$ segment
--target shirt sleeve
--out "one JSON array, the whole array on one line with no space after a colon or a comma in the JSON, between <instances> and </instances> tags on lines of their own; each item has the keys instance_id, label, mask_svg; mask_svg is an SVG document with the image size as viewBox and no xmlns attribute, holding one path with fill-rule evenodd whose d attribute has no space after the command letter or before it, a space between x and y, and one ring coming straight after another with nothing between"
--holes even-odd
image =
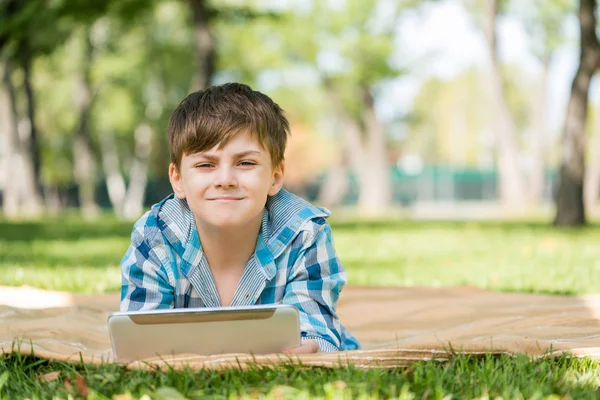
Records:
<instances>
[{"instance_id":1,"label":"shirt sleeve","mask_svg":"<svg viewBox=\"0 0 600 400\"><path fill-rule=\"evenodd\" d=\"M131 235L131 243L121 262L121 271L122 279L120 311L150 310L155 309L173 308L174 300L174 292L173 287L169 282L168 274L164 264L157 255L160 251L161 243L154 243L144 238L145 224L136 224Z\"/></svg>"},{"instance_id":2,"label":"shirt sleeve","mask_svg":"<svg viewBox=\"0 0 600 400\"><path fill-rule=\"evenodd\" d=\"M341 328L339 319L336 313L336 309L340 292L346 282L346 274L336 254L333 242L331 229L325 220L321 219L321 224L316 234L304 233L303 243L294 260L290 260L293 264L285 291L283 302L297 307L299 311L301 332L303 340L311 339L317 341L322 351L327 352L338 351L342 349Z\"/></svg>"}]
</instances>

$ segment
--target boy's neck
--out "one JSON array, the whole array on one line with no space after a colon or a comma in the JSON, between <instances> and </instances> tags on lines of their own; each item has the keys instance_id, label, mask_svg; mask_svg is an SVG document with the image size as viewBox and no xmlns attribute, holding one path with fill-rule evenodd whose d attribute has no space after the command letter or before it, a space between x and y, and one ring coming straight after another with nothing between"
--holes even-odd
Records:
<instances>
[{"instance_id":1,"label":"boy's neck","mask_svg":"<svg viewBox=\"0 0 600 400\"><path fill-rule=\"evenodd\" d=\"M224 229L207 226L200 222L196 222L197 227L204 254L210 266L211 270L237 270L245 268L246 264L255 251L256 243L259 233L262 221L262 214L245 226Z\"/></svg>"}]
</instances>

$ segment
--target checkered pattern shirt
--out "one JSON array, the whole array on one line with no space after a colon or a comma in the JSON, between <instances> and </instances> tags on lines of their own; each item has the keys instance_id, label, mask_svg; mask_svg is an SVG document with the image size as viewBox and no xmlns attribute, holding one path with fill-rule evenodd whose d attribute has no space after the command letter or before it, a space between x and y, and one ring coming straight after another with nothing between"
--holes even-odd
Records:
<instances>
[{"instance_id":1,"label":"checkered pattern shirt","mask_svg":"<svg viewBox=\"0 0 600 400\"><path fill-rule=\"evenodd\" d=\"M282 189L277 195L268 198L255 252L248 262L233 297L231 306L284 303L294 305L299 311L302 340L315 339L323 351L353 350L359 348L359 343L340 323L336 311L339 295L346 282L346 273L335 252L331 229L326 219L330 214L328 210L313 205ZM120 309L124 311L196 307L221 307L220 299L207 261L203 253L193 214L185 200L171 195L153 207L134 226L131 237L131 244L121 262L122 282Z\"/></svg>"}]
</instances>

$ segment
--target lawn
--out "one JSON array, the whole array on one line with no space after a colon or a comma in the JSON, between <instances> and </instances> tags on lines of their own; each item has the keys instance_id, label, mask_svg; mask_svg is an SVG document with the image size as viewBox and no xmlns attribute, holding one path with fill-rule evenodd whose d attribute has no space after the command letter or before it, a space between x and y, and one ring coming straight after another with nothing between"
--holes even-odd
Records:
<instances>
[{"instance_id":1,"label":"lawn","mask_svg":"<svg viewBox=\"0 0 600 400\"><path fill-rule=\"evenodd\" d=\"M277 400L285 398L313 399L381 398L416 399L495 399L499 397L510 399L597 399L599 395L600 374L598 361L576 360L565 357L550 361L532 362L524 356L513 358L507 356L476 358L463 355L443 364L434 361L417 363L409 369L379 370L304 368L288 365L277 368L256 368L245 371L233 370L217 371L181 371L153 372L127 369L113 365L74 365L16 356L0 358L0 387L0 395L10 399L27 397L44 399L53 397L66 398L70 394L81 397L122 400L135 398L152 399L194 399L263 398Z\"/></svg>"},{"instance_id":2,"label":"lawn","mask_svg":"<svg viewBox=\"0 0 600 400\"><path fill-rule=\"evenodd\" d=\"M332 225L338 255L347 269L349 283L363 285L421 285L428 286L471 285L493 290L574 294L600 292L600 228L594 226L579 230L557 230L543 223L464 223L436 222L422 223L402 221L398 222L346 222L333 220ZM89 293L118 291L120 284L119 261L127 249L132 224L108 220L91 225L75 219L69 220L14 224L0 222L0 285L30 285L42 288Z\"/></svg>"},{"instance_id":3,"label":"lawn","mask_svg":"<svg viewBox=\"0 0 600 400\"><path fill-rule=\"evenodd\" d=\"M14 355L0 357L0 398L47 398L56 393L66 398L68 388L92 398L117 395L152 398L172 398L177 394L191 398L243 396L274 398L343 398L347 397L452 398L543 398L550 395L571 398L599 398L600 374L597 361L564 358L532 362L525 357L500 357L474 358L461 355L447 363L422 362L407 370L367 371L348 369L305 369L291 366L247 371L201 372L183 371L155 372L129 371L113 365L96 366L65 364ZM331 220L339 258L346 267L350 284L383 285L423 285L428 286L471 285L494 290L574 294L600 292L600 229L596 226L578 230L557 230L543 223L480 223L432 222L422 223L402 221L358 222ZM31 223L0 223L0 285L29 285L50 289L90 293L118 291L120 283L118 264L127 247L131 224L107 219L92 225L74 218ZM57 379L47 382L39 377L58 371Z\"/></svg>"}]
</instances>

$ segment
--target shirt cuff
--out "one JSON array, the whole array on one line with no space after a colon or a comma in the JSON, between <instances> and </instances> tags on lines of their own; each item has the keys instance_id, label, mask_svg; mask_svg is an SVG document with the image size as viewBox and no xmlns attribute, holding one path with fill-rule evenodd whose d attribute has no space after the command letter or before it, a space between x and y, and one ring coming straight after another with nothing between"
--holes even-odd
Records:
<instances>
[{"instance_id":1,"label":"shirt cuff","mask_svg":"<svg viewBox=\"0 0 600 400\"><path fill-rule=\"evenodd\" d=\"M305 336L307 337L302 337L302 341L309 340L315 340L319 346L321 352L336 352L340 351L340 349L334 345L322 338L317 336Z\"/></svg>"}]
</instances>

